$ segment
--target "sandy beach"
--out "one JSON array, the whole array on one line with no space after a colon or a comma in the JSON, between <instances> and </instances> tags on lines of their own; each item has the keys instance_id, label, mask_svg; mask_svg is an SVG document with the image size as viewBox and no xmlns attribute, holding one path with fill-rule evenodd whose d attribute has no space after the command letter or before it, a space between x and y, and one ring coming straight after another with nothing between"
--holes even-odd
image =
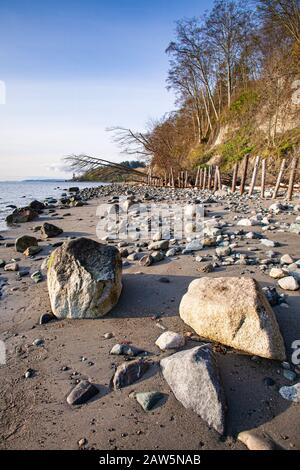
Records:
<instances>
[{"instance_id":1,"label":"sandy beach","mask_svg":"<svg viewBox=\"0 0 300 470\"><path fill-rule=\"evenodd\" d=\"M236 437L240 432L256 429L257 436L270 439L275 447L286 449L300 449L300 426L299 405L283 399L278 388L292 384L283 375L283 368L280 362L246 355L227 347L213 345L227 400L226 434L222 436L212 429L194 412L186 409L177 401L160 371L159 362L167 354L160 351L155 342L164 329L187 335L185 349L197 346L200 340L195 334L189 339L190 327L180 319L178 311L181 299L193 279L201 277L238 276L253 277L263 286L276 286L279 293L286 293L285 304L273 307L284 339L289 362L292 354L291 345L295 339L300 339L299 292L282 291L274 280L258 265L242 265L222 266L209 273L201 274L195 252L165 259L148 267L141 267L136 260L123 267L123 290L117 306L105 317L97 320L56 320L44 325L39 325L40 315L51 311L47 288L46 273L42 282L35 284L29 275L19 279L16 272L6 272L0 268L0 278L7 280L0 306L1 315L0 332L7 349L7 364L0 367L0 427L0 445L2 449L78 449L78 441L85 439L85 449L192 449L247 449ZM56 210L54 215L45 211L38 221L29 222L2 233L4 239L0 241L0 257L7 261L18 258L20 269L28 268L31 274L38 269L51 250L50 244L72 237L86 237L96 240L96 208L103 200L93 199L87 206ZM115 366L124 362L124 358L108 354L114 344L128 342L149 352L153 367L137 382L116 392L109 387ZM35 235L32 228L46 221L53 223L65 230L61 236L39 243L44 249L33 258L27 258L15 251L14 242L19 235ZM66 397L79 380L88 379L98 387L100 393L84 405L72 408L66 403ZM279 243L276 252L299 259L299 235L276 230L266 232L264 236ZM164 400L150 412L145 412L133 397L133 392L158 390L164 394ZM226 201L222 204L207 204L208 217L220 216L236 230L235 213L224 209L227 205ZM260 240L237 241L239 253L253 253L263 260L269 248L260 244ZM291 223L296 219L294 214L284 212L274 217L276 221ZM201 256L214 255L215 248L203 248ZM24 379L24 373L29 369L35 371L30 379ZM36 339L44 340L41 346L32 345ZM267 200L260 203L268 207L273 201ZM112 333L110 340L103 337L107 333ZM261 227L255 227L255 232L261 231Z\"/></svg>"}]
</instances>

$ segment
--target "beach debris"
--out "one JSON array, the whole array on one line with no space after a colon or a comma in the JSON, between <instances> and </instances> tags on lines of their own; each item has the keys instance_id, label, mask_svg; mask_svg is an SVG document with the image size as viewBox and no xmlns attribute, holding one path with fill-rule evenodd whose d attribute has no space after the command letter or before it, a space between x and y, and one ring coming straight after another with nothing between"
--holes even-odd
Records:
<instances>
[{"instance_id":1,"label":"beach debris","mask_svg":"<svg viewBox=\"0 0 300 470\"><path fill-rule=\"evenodd\" d=\"M262 290L256 281L250 278L234 277L206 278L195 279L189 286L188 291L183 297L180 304L180 316L185 323L194 329L199 336L221 343L247 353L271 359L284 360L286 355L283 341L275 315Z\"/></svg>"},{"instance_id":2,"label":"beach debris","mask_svg":"<svg viewBox=\"0 0 300 470\"><path fill-rule=\"evenodd\" d=\"M223 435L225 427L225 411L226 407L224 391L221 383L214 353L209 345L202 345L186 351L178 352L161 360L160 363L163 375L177 399L187 409L191 409L218 432Z\"/></svg>"},{"instance_id":3,"label":"beach debris","mask_svg":"<svg viewBox=\"0 0 300 470\"><path fill-rule=\"evenodd\" d=\"M79 238L66 242L63 246L56 249L51 255L48 264L48 289L52 311L57 318L71 318L75 319L103 317L117 304L122 288L122 266L120 252L113 246L108 246L86 238Z\"/></svg>"}]
</instances>

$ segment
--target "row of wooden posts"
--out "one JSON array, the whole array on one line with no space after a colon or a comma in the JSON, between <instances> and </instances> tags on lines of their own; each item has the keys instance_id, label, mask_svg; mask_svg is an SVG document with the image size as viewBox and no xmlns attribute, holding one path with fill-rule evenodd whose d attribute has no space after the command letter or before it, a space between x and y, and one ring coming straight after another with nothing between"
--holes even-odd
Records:
<instances>
[{"instance_id":1,"label":"row of wooden posts","mask_svg":"<svg viewBox=\"0 0 300 470\"><path fill-rule=\"evenodd\" d=\"M221 178L220 169L218 165L214 166L211 165L202 169L198 166L195 179L192 184L190 176L187 171L180 171L175 175L172 167L169 173L165 172L165 178L152 175L152 168L150 168L147 177L147 183L151 186L163 186L183 188L194 187L202 190L207 189L216 191L222 188L222 180L226 179L226 183L228 183L228 178ZM267 164L266 159L257 156L254 165L250 185L248 191L249 196L253 195L254 189L256 184L260 166L261 166L260 196L264 199L266 188ZM297 157L294 157L291 164L287 194L287 199L291 200L293 195L298 161ZM239 187L239 191L242 196L245 192L249 163L249 155L246 155L243 164L241 180ZM273 193L273 199L277 198L282 180L286 167L286 159L283 159L280 168ZM231 186L231 191L234 193L237 189L237 185L239 169L239 162L234 165Z\"/></svg>"}]
</instances>

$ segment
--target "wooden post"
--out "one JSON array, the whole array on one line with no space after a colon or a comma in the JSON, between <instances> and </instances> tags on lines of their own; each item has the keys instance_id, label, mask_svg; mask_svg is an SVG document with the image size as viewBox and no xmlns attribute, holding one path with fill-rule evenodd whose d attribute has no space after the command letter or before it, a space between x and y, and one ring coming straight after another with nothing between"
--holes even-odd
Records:
<instances>
[{"instance_id":1,"label":"wooden post","mask_svg":"<svg viewBox=\"0 0 300 470\"><path fill-rule=\"evenodd\" d=\"M219 166L216 166L217 177L218 185L218 189L221 190L222 188L221 176Z\"/></svg>"},{"instance_id":2,"label":"wooden post","mask_svg":"<svg viewBox=\"0 0 300 470\"><path fill-rule=\"evenodd\" d=\"M298 161L296 157L294 157L292 161L291 168L290 176L289 181L288 192L287 197L288 201L291 201L292 199L295 177Z\"/></svg>"},{"instance_id":3,"label":"wooden post","mask_svg":"<svg viewBox=\"0 0 300 470\"><path fill-rule=\"evenodd\" d=\"M195 181L194 187L196 188L198 187L199 179L200 167L197 167L197 169Z\"/></svg>"},{"instance_id":4,"label":"wooden post","mask_svg":"<svg viewBox=\"0 0 300 470\"><path fill-rule=\"evenodd\" d=\"M185 171L185 178L184 187L187 188L188 184L188 173L189 172Z\"/></svg>"},{"instance_id":5,"label":"wooden post","mask_svg":"<svg viewBox=\"0 0 300 470\"><path fill-rule=\"evenodd\" d=\"M205 189L206 187L207 173L207 169L205 166L204 171L203 182L202 189Z\"/></svg>"},{"instance_id":6,"label":"wooden post","mask_svg":"<svg viewBox=\"0 0 300 470\"><path fill-rule=\"evenodd\" d=\"M280 186L282 177L285 169L286 159L283 159L281 165L280 169L276 183L276 184L273 195L273 199L275 199L277 196Z\"/></svg>"},{"instance_id":7,"label":"wooden post","mask_svg":"<svg viewBox=\"0 0 300 470\"><path fill-rule=\"evenodd\" d=\"M258 155L256 158L254 167L252 177L251 184L249 190L249 195L250 197L253 193L256 181L259 165L260 161L260 157Z\"/></svg>"},{"instance_id":8,"label":"wooden post","mask_svg":"<svg viewBox=\"0 0 300 470\"><path fill-rule=\"evenodd\" d=\"M212 170L211 165L210 167L209 165L208 172L208 186L207 184L209 191L211 188L212 172Z\"/></svg>"},{"instance_id":9,"label":"wooden post","mask_svg":"<svg viewBox=\"0 0 300 470\"><path fill-rule=\"evenodd\" d=\"M266 171L266 161L264 158L262 161L262 166L261 183L261 198L264 198L265 196L265 189Z\"/></svg>"},{"instance_id":10,"label":"wooden post","mask_svg":"<svg viewBox=\"0 0 300 470\"><path fill-rule=\"evenodd\" d=\"M245 186L247 177L248 166L249 162L249 155L248 153L245 157L245 163L242 178L240 189L240 194L243 195L245 190Z\"/></svg>"},{"instance_id":11,"label":"wooden post","mask_svg":"<svg viewBox=\"0 0 300 470\"><path fill-rule=\"evenodd\" d=\"M235 163L234 168L232 182L232 186L231 190L233 194L234 193L236 189L236 185L238 173L239 165L238 163Z\"/></svg>"},{"instance_id":12,"label":"wooden post","mask_svg":"<svg viewBox=\"0 0 300 470\"><path fill-rule=\"evenodd\" d=\"M202 188L203 180L203 170L201 167L200 172L198 186L200 190Z\"/></svg>"},{"instance_id":13,"label":"wooden post","mask_svg":"<svg viewBox=\"0 0 300 470\"><path fill-rule=\"evenodd\" d=\"M218 187L218 178L217 171L217 167L215 168L214 177L214 192L217 191Z\"/></svg>"}]
</instances>

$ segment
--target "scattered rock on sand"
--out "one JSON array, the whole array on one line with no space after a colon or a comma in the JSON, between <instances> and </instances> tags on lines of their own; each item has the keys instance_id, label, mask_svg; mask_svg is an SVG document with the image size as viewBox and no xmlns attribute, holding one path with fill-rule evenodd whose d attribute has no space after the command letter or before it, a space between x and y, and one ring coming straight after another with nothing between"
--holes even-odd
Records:
<instances>
[{"instance_id":1,"label":"scattered rock on sand","mask_svg":"<svg viewBox=\"0 0 300 470\"><path fill-rule=\"evenodd\" d=\"M83 380L84 381L80 381L70 393L67 398L67 401L69 405L80 405L85 403L99 393L98 389L91 383L89 381Z\"/></svg>"},{"instance_id":2,"label":"scattered rock on sand","mask_svg":"<svg viewBox=\"0 0 300 470\"><path fill-rule=\"evenodd\" d=\"M25 250L23 254L27 257L34 256L42 251L42 247L38 246L30 246Z\"/></svg>"},{"instance_id":3,"label":"scattered rock on sand","mask_svg":"<svg viewBox=\"0 0 300 470\"><path fill-rule=\"evenodd\" d=\"M10 225L29 222L37 218L38 218L38 213L28 207L23 207L25 208L18 208L14 210L12 214L6 217L6 221L8 225Z\"/></svg>"},{"instance_id":4,"label":"scattered rock on sand","mask_svg":"<svg viewBox=\"0 0 300 470\"><path fill-rule=\"evenodd\" d=\"M36 284L42 282L43 280L43 274L39 271L34 272L31 276L31 278Z\"/></svg>"},{"instance_id":5,"label":"scattered rock on sand","mask_svg":"<svg viewBox=\"0 0 300 470\"><path fill-rule=\"evenodd\" d=\"M117 369L113 378L113 386L115 390L128 386L140 379L144 373L148 370L150 364L141 359L129 362L122 363Z\"/></svg>"},{"instance_id":6,"label":"scattered rock on sand","mask_svg":"<svg viewBox=\"0 0 300 470\"><path fill-rule=\"evenodd\" d=\"M60 228L52 224L48 223L44 223L41 228L41 234L43 238L52 238L61 235L63 232L64 231Z\"/></svg>"},{"instance_id":7,"label":"scattered rock on sand","mask_svg":"<svg viewBox=\"0 0 300 470\"><path fill-rule=\"evenodd\" d=\"M18 263L9 263L5 265L4 268L5 271L19 271L19 267Z\"/></svg>"},{"instance_id":8,"label":"scattered rock on sand","mask_svg":"<svg viewBox=\"0 0 300 470\"><path fill-rule=\"evenodd\" d=\"M96 318L104 316L117 304L122 288L122 268L121 257L117 248L98 243L92 240L84 238L79 238L65 243L51 254L48 266L48 288L52 310L55 316L59 318Z\"/></svg>"},{"instance_id":9,"label":"scattered rock on sand","mask_svg":"<svg viewBox=\"0 0 300 470\"><path fill-rule=\"evenodd\" d=\"M297 403L299 403L300 401L300 383L299 383L292 386L285 386L280 388L279 392L283 399Z\"/></svg>"},{"instance_id":10,"label":"scattered rock on sand","mask_svg":"<svg viewBox=\"0 0 300 470\"><path fill-rule=\"evenodd\" d=\"M258 451L266 451L275 450L276 446L274 442L269 438L260 436L256 433L252 431L244 431L240 433L239 434L237 438L237 439L245 445L249 450Z\"/></svg>"},{"instance_id":11,"label":"scattered rock on sand","mask_svg":"<svg viewBox=\"0 0 300 470\"><path fill-rule=\"evenodd\" d=\"M15 248L17 252L24 253L24 251L30 247L37 247L38 245L38 240L34 237L26 235L23 235L25 236L18 237L15 242Z\"/></svg>"},{"instance_id":12,"label":"scattered rock on sand","mask_svg":"<svg viewBox=\"0 0 300 470\"><path fill-rule=\"evenodd\" d=\"M287 276L280 279L279 279L278 283L280 287L284 290L293 291L299 290L299 282L292 276Z\"/></svg>"},{"instance_id":13,"label":"scattered rock on sand","mask_svg":"<svg viewBox=\"0 0 300 470\"><path fill-rule=\"evenodd\" d=\"M161 366L163 375L173 392L177 400L180 401L185 408L191 409L218 432L223 435L225 426L225 395L220 380L215 358L210 345L204 345L185 351L181 351L161 360Z\"/></svg>"},{"instance_id":14,"label":"scattered rock on sand","mask_svg":"<svg viewBox=\"0 0 300 470\"><path fill-rule=\"evenodd\" d=\"M195 330L198 335L245 352L251 354L272 359L285 360L285 350L283 340L273 311L258 283L254 279L234 277L206 278L192 280L187 292L182 298L180 306L180 315L184 322Z\"/></svg>"},{"instance_id":15,"label":"scattered rock on sand","mask_svg":"<svg viewBox=\"0 0 300 470\"><path fill-rule=\"evenodd\" d=\"M6 264L5 260L1 259L0 260L0 268L4 268Z\"/></svg>"},{"instance_id":16,"label":"scattered rock on sand","mask_svg":"<svg viewBox=\"0 0 300 470\"><path fill-rule=\"evenodd\" d=\"M283 270L279 268L272 268L269 274L271 278L276 279L280 279L286 276Z\"/></svg>"},{"instance_id":17,"label":"scattered rock on sand","mask_svg":"<svg viewBox=\"0 0 300 470\"><path fill-rule=\"evenodd\" d=\"M125 344L117 344L111 349L110 354L113 355L123 355L125 356L134 357L143 353L145 353L145 351L139 348L137 348L133 346Z\"/></svg>"},{"instance_id":18,"label":"scattered rock on sand","mask_svg":"<svg viewBox=\"0 0 300 470\"><path fill-rule=\"evenodd\" d=\"M145 411L149 411L165 396L161 393L156 391L153 391L149 392L135 393L135 397L137 401Z\"/></svg>"},{"instance_id":19,"label":"scattered rock on sand","mask_svg":"<svg viewBox=\"0 0 300 470\"><path fill-rule=\"evenodd\" d=\"M289 265L293 263L294 261L292 257L288 254L283 255L280 259L280 263L284 265L284 264L288 264Z\"/></svg>"},{"instance_id":20,"label":"scattered rock on sand","mask_svg":"<svg viewBox=\"0 0 300 470\"><path fill-rule=\"evenodd\" d=\"M52 314L48 313L45 313L41 315L39 320L39 324L42 325L49 323L49 322L54 320L55 319L57 318Z\"/></svg>"},{"instance_id":21,"label":"scattered rock on sand","mask_svg":"<svg viewBox=\"0 0 300 470\"><path fill-rule=\"evenodd\" d=\"M165 332L161 334L155 343L162 351L164 351L172 349L177 349L185 345L185 339L183 335L170 331L165 331Z\"/></svg>"},{"instance_id":22,"label":"scattered rock on sand","mask_svg":"<svg viewBox=\"0 0 300 470\"><path fill-rule=\"evenodd\" d=\"M148 267L152 265L154 260L153 261L153 257L150 255L146 255L144 256L139 260L139 264L142 266Z\"/></svg>"}]
</instances>

